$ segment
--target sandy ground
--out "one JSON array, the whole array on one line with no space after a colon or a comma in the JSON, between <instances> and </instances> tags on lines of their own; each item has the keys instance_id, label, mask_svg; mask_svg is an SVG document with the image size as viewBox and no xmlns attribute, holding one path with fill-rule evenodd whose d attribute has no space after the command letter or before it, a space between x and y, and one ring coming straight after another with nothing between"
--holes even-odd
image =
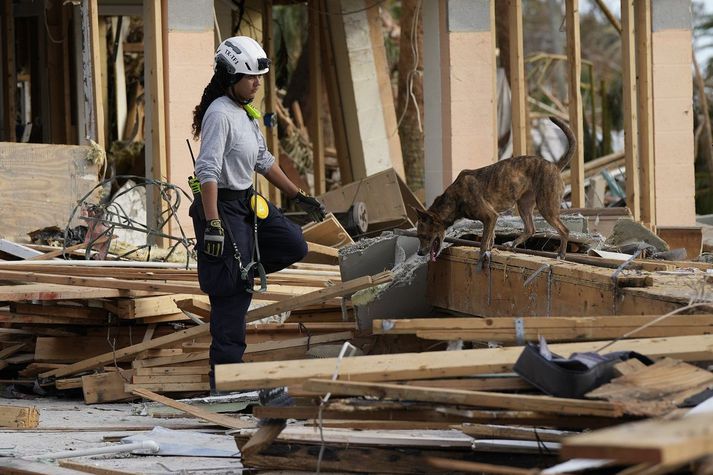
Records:
<instances>
[{"instance_id":1,"label":"sandy ground","mask_svg":"<svg viewBox=\"0 0 713 475\"><path fill-rule=\"evenodd\" d=\"M193 418L176 418L164 419L133 414L136 404L124 403L87 406L80 400L65 400L49 398L39 398L31 400L6 399L0 398L0 405L35 406L40 413L40 423L37 429L18 430L0 429L0 457L30 457L68 450L78 450L119 444L118 438L146 432L157 426L180 431L181 439L185 437L190 440L192 434L199 432L211 433L221 438L223 446L235 447L232 437L224 435L224 431ZM194 474L241 474L241 466L239 457L206 457L152 456L125 454L114 454L72 458L76 462L138 474L167 474L171 473ZM107 436L113 436L112 441L104 441Z\"/></svg>"}]
</instances>

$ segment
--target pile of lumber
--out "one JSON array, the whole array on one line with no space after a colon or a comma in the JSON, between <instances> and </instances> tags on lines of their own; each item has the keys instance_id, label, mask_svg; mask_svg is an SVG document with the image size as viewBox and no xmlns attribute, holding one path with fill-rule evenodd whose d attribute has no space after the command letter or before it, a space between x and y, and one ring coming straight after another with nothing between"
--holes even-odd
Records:
<instances>
[{"instance_id":1,"label":"pile of lumber","mask_svg":"<svg viewBox=\"0 0 713 475\"><path fill-rule=\"evenodd\" d=\"M695 406L713 385L708 363L713 360L713 313L679 314L659 319L663 313L685 306L683 284L672 285L684 264L635 261L636 270L614 273L618 264L595 257L575 256L579 263L496 251L484 271L472 272L477 250L452 247L428 268L432 301L444 311L440 316L373 319L373 328L357 330L349 298L354 292L393 280L390 271L341 282L339 268L331 263L302 263L270 276L268 291L254 296L256 304L248 311L248 347L243 364L216 366L218 390L241 391L286 387L295 404L252 406L253 423L229 414L215 414L173 399L207 392L210 303L198 288L195 270L189 269L52 262L0 262L0 301L6 304L0 311L0 365L6 372L21 367L14 382L26 381L60 389L81 389L87 404L138 398L150 399L231 430L249 468L311 471L409 473L462 472L526 474L557 465L561 458L591 458L590 466L614 465L631 473L658 473L703 459L713 445L706 428L710 418L704 402L690 414L682 406ZM650 366L631 360L616 365L618 377L578 399L551 396L531 385L512 370L526 343L545 338L552 353L565 356L585 352L634 351L655 360ZM343 238L329 231L316 239L333 251ZM566 311L583 302L597 303L578 314ZM705 280L705 264L691 275ZM363 350L351 357L346 342ZM625 442L629 433L644 435Z\"/></svg>"}]
</instances>

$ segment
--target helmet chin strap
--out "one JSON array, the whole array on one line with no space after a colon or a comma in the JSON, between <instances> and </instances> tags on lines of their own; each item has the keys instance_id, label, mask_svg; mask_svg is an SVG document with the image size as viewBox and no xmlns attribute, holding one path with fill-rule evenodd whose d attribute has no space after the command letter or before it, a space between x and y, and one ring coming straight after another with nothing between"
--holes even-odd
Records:
<instances>
[{"instance_id":1,"label":"helmet chin strap","mask_svg":"<svg viewBox=\"0 0 713 475\"><path fill-rule=\"evenodd\" d=\"M238 97L234 92L232 86L228 88L228 96L235 102L243 108L251 119L260 119L262 116L260 112L256 108L251 105L252 99L242 99Z\"/></svg>"},{"instance_id":2,"label":"helmet chin strap","mask_svg":"<svg viewBox=\"0 0 713 475\"><path fill-rule=\"evenodd\" d=\"M249 104L254 100L252 99L245 99L241 98L234 93L233 86L231 85L228 89L228 96L237 103L241 105L245 105Z\"/></svg>"}]
</instances>

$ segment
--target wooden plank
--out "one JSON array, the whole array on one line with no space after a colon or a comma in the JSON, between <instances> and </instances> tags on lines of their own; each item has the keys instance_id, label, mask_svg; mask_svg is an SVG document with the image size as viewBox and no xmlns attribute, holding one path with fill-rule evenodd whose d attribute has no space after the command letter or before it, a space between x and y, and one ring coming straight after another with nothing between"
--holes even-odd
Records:
<instances>
[{"instance_id":1,"label":"wooden plank","mask_svg":"<svg viewBox=\"0 0 713 475\"><path fill-rule=\"evenodd\" d=\"M326 429L320 432L311 427L289 426L281 433L278 440L296 443L321 443L321 435L328 444L389 447L436 448L447 446L453 448L469 448L473 441L470 437L450 431L443 431L408 433L373 431L347 431L336 429ZM243 429L235 433L236 441L241 437L251 436L257 429Z\"/></svg>"},{"instance_id":2,"label":"wooden plank","mask_svg":"<svg viewBox=\"0 0 713 475\"><path fill-rule=\"evenodd\" d=\"M59 466L66 469L72 469L85 474L88 473L96 475L131 475L135 472L130 472L119 470L115 468L103 467L99 465L93 465L99 463L91 460L87 460L80 462L70 459L62 459L58 461Z\"/></svg>"},{"instance_id":3,"label":"wooden plank","mask_svg":"<svg viewBox=\"0 0 713 475\"><path fill-rule=\"evenodd\" d=\"M184 367L186 366L170 367L143 367L135 368L134 373L137 376L170 375L185 375L204 374L208 374L209 367L207 364L204 366L192 366Z\"/></svg>"},{"instance_id":4,"label":"wooden plank","mask_svg":"<svg viewBox=\"0 0 713 475\"><path fill-rule=\"evenodd\" d=\"M4 427L16 429L27 429L37 427L39 423L39 411L33 406L24 406L2 405L0 408L0 427Z\"/></svg>"},{"instance_id":5,"label":"wooden plank","mask_svg":"<svg viewBox=\"0 0 713 475\"><path fill-rule=\"evenodd\" d=\"M339 379L358 381L386 381L467 376L489 373L509 372L522 351L521 346L500 348L453 351L439 351L423 353L406 353L391 355L371 355L346 358L339 363ZM332 377L337 363L336 358L252 363L216 366L216 379L218 390L233 390L274 387L299 384L309 379ZM609 351L625 350L636 351L651 357L667 356L692 361L713 359L713 335L648 339L636 339L617 342L608 348ZM584 342L549 345L552 352L564 355L582 351L595 351L607 342Z\"/></svg>"},{"instance_id":6,"label":"wooden plank","mask_svg":"<svg viewBox=\"0 0 713 475\"><path fill-rule=\"evenodd\" d=\"M355 396L371 396L402 400L505 409L532 410L547 413L575 415L579 416L584 415L604 417L618 417L623 415L623 410L615 404L603 401L591 401L545 396L518 395L490 392L408 386L393 384L347 381L338 381L323 379L310 379L302 385L305 390L321 393L326 393Z\"/></svg>"},{"instance_id":7,"label":"wooden plank","mask_svg":"<svg viewBox=\"0 0 713 475\"><path fill-rule=\"evenodd\" d=\"M310 242L307 242L308 252L304 259L305 262L333 264L338 264L339 261L338 256L338 250L334 248Z\"/></svg>"},{"instance_id":8,"label":"wooden plank","mask_svg":"<svg viewBox=\"0 0 713 475\"><path fill-rule=\"evenodd\" d=\"M419 338L437 340L481 340L508 343L518 342L521 337L524 341L536 341L540 335L545 337L548 342L562 341L600 340L620 337L649 323L659 316L628 315L624 316L578 317L525 317L517 319L505 317L491 318L434 318L412 319L373 320L373 334L416 334ZM680 315L664 320L639 331L629 337L644 338L693 335L713 333L713 315ZM523 330L516 331L516 325Z\"/></svg>"},{"instance_id":9,"label":"wooden plank","mask_svg":"<svg viewBox=\"0 0 713 475\"><path fill-rule=\"evenodd\" d=\"M75 378L69 378L59 379L55 381L55 385L56 389L61 390L74 389L81 388L82 384L81 377L77 377Z\"/></svg>"},{"instance_id":10,"label":"wooden plank","mask_svg":"<svg viewBox=\"0 0 713 475\"><path fill-rule=\"evenodd\" d=\"M16 324L51 324L74 325L79 325L83 326L90 325L104 325L107 323L107 319L82 319L62 317L17 314L12 312L0 311L0 322L4 322Z\"/></svg>"},{"instance_id":11,"label":"wooden plank","mask_svg":"<svg viewBox=\"0 0 713 475\"><path fill-rule=\"evenodd\" d=\"M357 405L334 401L324 408L322 414L322 420L347 420L412 421L447 423L452 426L468 421L469 422L564 427L568 427L580 429L611 426L615 419L607 418L559 416L528 411L468 410L455 410L448 407L413 403L406 405L400 402L371 400ZM305 420L319 418L318 408L313 406L270 407L257 406L253 408L253 416L260 418L291 418ZM291 387L290 394L300 394Z\"/></svg>"},{"instance_id":12,"label":"wooden plank","mask_svg":"<svg viewBox=\"0 0 713 475\"><path fill-rule=\"evenodd\" d=\"M174 344L208 334L210 325L204 324L195 327L134 345L111 352L58 369L41 374L41 378L60 377L95 368L116 361L122 361L148 349ZM246 322L251 322L289 310L318 302L337 296L350 294L358 290L389 281L393 278L390 272L386 272L372 276L365 276L327 288L318 290L310 293L248 311L246 315Z\"/></svg>"},{"instance_id":13,"label":"wooden plank","mask_svg":"<svg viewBox=\"0 0 713 475\"><path fill-rule=\"evenodd\" d=\"M583 146L584 142L582 100L580 87L581 73L581 54L580 29L579 0L565 0L566 18L567 57L569 66L568 80L569 88L569 124L578 142L577 148L570 164L571 173L572 195L571 202L573 207L586 207L584 188L584 159Z\"/></svg>"},{"instance_id":14,"label":"wooden plank","mask_svg":"<svg viewBox=\"0 0 713 475\"><path fill-rule=\"evenodd\" d=\"M270 445L279 435L286 426L286 420L282 419L272 419L263 423L258 429L249 439L246 443L239 447L240 449L241 456L245 459L257 454Z\"/></svg>"},{"instance_id":15,"label":"wooden plank","mask_svg":"<svg viewBox=\"0 0 713 475\"><path fill-rule=\"evenodd\" d=\"M207 373L205 374L194 374L190 375L186 374L172 375L162 376L158 375L142 376L135 376L131 379L131 383L139 385L146 384L182 383L208 383L208 378Z\"/></svg>"},{"instance_id":16,"label":"wooden plank","mask_svg":"<svg viewBox=\"0 0 713 475\"><path fill-rule=\"evenodd\" d=\"M144 59L145 69L144 73L145 81L145 101L148 119L145 125L145 153L148 158L146 176L155 180L165 180L170 176L170 172L167 161L167 138L166 131L164 75L163 22L161 0L148 0L143 3ZM164 213L168 211L168 203L161 198L158 187L151 187L147 196L147 222L150 228L158 229L158 225L164 218ZM168 243L166 238L153 235L154 244L165 248ZM172 229L166 229L162 231L171 233Z\"/></svg>"},{"instance_id":17,"label":"wooden plank","mask_svg":"<svg viewBox=\"0 0 713 475\"><path fill-rule=\"evenodd\" d=\"M37 362L45 362L69 363L93 357L106 352L112 348L110 342L105 335L104 337L82 337L82 344L78 346L76 337L38 337L36 340L34 357ZM121 335L115 339L115 346L119 348L129 344L131 338Z\"/></svg>"},{"instance_id":18,"label":"wooden plank","mask_svg":"<svg viewBox=\"0 0 713 475\"><path fill-rule=\"evenodd\" d=\"M694 417L690 416L675 420L652 419L639 422L625 424L578 435L564 440L561 451L562 458L587 458L610 459L627 463L644 463L672 464L694 460L713 451L713 435L710 430L713 420L713 414L699 414Z\"/></svg>"},{"instance_id":19,"label":"wooden plank","mask_svg":"<svg viewBox=\"0 0 713 475\"><path fill-rule=\"evenodd\" d=\"M326 246L338 248L348 244L352 244L353 240L347 231L343 227L331 212L323 221L318 223L312 222L302 227L303 235L306 241Z\"/></svg>"},{"instance_id":20,"label":"wooden plank","mask_svg":"<svg viewBox=\"0 0 713 475\"><path fill-rule=\"evenodd\" d=\"M430 467L451 473L458 473L462 472L469 473L481 473L511 475L535 475L541 472L537 469L528 469L510 466L489 464L485 463L460 460L455 460L451 458L439 457L427 457L426 461Z\"/></svg>"},{"instance_id":21,"label":"wooden plank","mask_svg":"<svg viewBox=\"0 0 713 475\"><path fill-rule=\"evenodd\" d=\"M32 257L28 260L49 260L67 253L67 254L80 249L85 249L90 243L79 243L65 248L61 248L38 255L39 256ZM108 239L105 237L98 239L90 244L94 245L98 245L103 243Z\"/></svg>"},{"instance_id":22,"label":"wooden plank","mask_svg":"<svg viewBox=\"0 0 713 475\"><path fill-rule=\"evenodd\" d=\"M539 331L579 329L587 329L603 326L620 329L626 331L650 323L661 315L624 315L581 317L575 316L510 318L506 317L491 318L473 317L437 317L406 319L374 319L373 324L373 334L409 334L421 330L457 330L470 331L489 330L495 332L501 330L514 330L516 323L522 323L524 329L530 328ZM713 328L713 315L697 314L695 315L674 315L651 326L674 327Z\"/></svg>"},{"instance_id":23,"label":"wooden plank","mask_svg":"<svg viewBox=\"0 0 713 475\"><path fill-rule=\"evenodd\" d=\"M356 446L352 444L347 445L343 444L337 445L329 443L325 447L325 454L319 466L322 473L336 473L343 474L362 470L362 467L377 467L380 473L406 474L427 473L435 473L435 470L426 463L421 450L396 450L392 448L383 448ZM292 442L288 443L278 443L259 454L252 455L244 459L245 466L272 471L277 467L288 473L317 473L317 459L313 445ZM443 451L433 452L428 453L436 453L443 457L457 457L459 452L449 452ZM241 437L235 436L239 447L243 442Z\"/></svg>"},{"instance_id":24,"label":"wooden plank","mask_svg":"<svg viewBox=\"0 0 713 475\"><path fill-rule=\"evenodd\" d=\"M131 393L125 392L124 387L125 383L130 382L135 370L124 370L120 369L113 372L108 372L84 376L81 377L81 385L84 397L85 404L92 404L121 401L129 400L134 398Z\"/></svg>"},{"instance_id":25,"label":"wooden plank","mask_svg":"<svg viewBox=\"0 0 713 475\"><path fill-rule=\"evenodd\" d=\"M132 362L132 367L137 368L150 368L155 367L176 365L180 364L193 363L205 361L207 363L209 356L208 350L201 352L193 352L185 353L181 355L146 359L140 359Z\"/></svg>"},{"instance_id":26,"label":"wooden plank","mask_svg":"<svg viewBox=\"0 0 713 475\"><path fill-rule=\"evenodd\" d=\"M124 263L124 261L88 261L84 260L62 261L54 261L42 264L36 263L31 260L0 262L0 269L7 270L40 272L61 275L104 277L109 277L125 279L154 280L170 280L197 281L197 274L195 269L189 270L174 268L120 267L116 266L119 262ZM96 263L94 267L89 267L84 263ZM33 244L33 248L39 247Z\"/></svg>"},{"instance_id":27,"label":"wooden plank","mask_svg":"<svg viewBox=\"0 0 713 475\"><path fill-rule=\"evenodd\" d=\"M128 319L149 317L154 316L172 314L180 312L179 308L176 305L176 301L179 300L193 298L189 294L174 294L172 295L167 295L148 297L129 299L119 299L114 301L117 312L117 316ZM193 297L195 302L208 303L208 297Z\"/></svg>"},{"instance_id":28,"label":"wooden plank","mask_svg":"<svg viewBox=\"0 0 713 475\"><path fill-rule=\"evenodd\" d=\"M522 427L502 425L465 423L456 427L466 434L478 439L484 438L489 439L503 439L526 440L550 442L560 442L564 437L576 435L576 433L564 431L531 427Z\"/></svg>"},{"instance_id":29,"label":"wooden plank","mask_svg":"<svg viewBox=\"0 0 713 475\"><path fill-rule=\"evenodd\" d=\"M3 457L0 460L0 472L7 475L86 475L86 472L56 466L45 463L17 458Z\"/></svg>"},{"instance_id":30,"label":"wooden plank","mask_svg":"<svg viewBox=\"0 0 713 475\"><path fill-rule=\"evenodd\" d=\"M89 97L89 115L83 118L86 122L85 133L80 133L80 136L88 138L96 142L101 149L106 149L105 124L104 104L102 99L104 90L101 71L101 60L98 5L98 0L90 0L81 5L82 21L82 35L83 39L82 52L85 100Z\"/></svg>"},{"instance_id":31,"label":"wooden plank","mask_svg":"<svg viewBox=\"0 0 713 475\"><path fill-rule=\"evenodd\" d=\"M639 130L639 150L641 210L641 221L651 229L656 229L655 178L653 112L652 46L651 15L651 0L641 0L634 2L636 54L635 55L637 83L637 119Z\"/></svg>"},{"instance_id":32,"label":"wooden plank","mask_svg":"<svg viewBox=\"0 0 713 475\"><path fill-rule=\"evenodd\" d=\"M632 214L634 220L639 221L641 213L640 201L639 140L637 114L637 80L635 59L636 43L634 33L635 24L634 11L634 0L621 0L621 17L622 31L621 35L622 47L623 116L625 135L626 173L626 203Z\"/></svg>"},{"instance_id":33,"label":"wooden plank","mask_svg":"<svg viewBox=\"0 0 713 475\"><path fill-rule=\"evenodd\" d=\"M199 392L206 392L210 390L209 382L194 383L159 383L125 384L123 389L127 392L131 392L137 389L141 389L160 393Z\"/></svg>"},{"instance_id":34,"label":"wooden plank","mask_svg":"<svg viewBox=\"0 0 713 475\"><path fill-rule=\"evenodd\" d=\"M85 319L106 319L109 312L101 308L81 306L77 305L69 305L35 304L23 302L17 302L10 305L12 312L20 314L35 315L70 318Z\"/></svg>"},{"instance_id":35,"label":"wooden plank","mask_svg":"<svg viewBox=\"0 0 713 475\"><path fill-rule=\"evenodd\" d=\"M156 394L149 390L139 388L135 388L131 390L134 395L160 403L196 417L221 426L233 429L238 429L255 426L253 424L242 421L237 418L220 414L212 413L202 408L196 407Z\"/></svg>"},{"instance_id":36,"label":"wooden plank","mask_svg":"<svg viewBox=\"0 0 713 475\"><path fill-rule=\"evenodd\" d=\"M47 305L50 301L67 300L78 300L107 299L121 297L141 297L145 296L156 295L156 292L146 291L128 290L112 288L105 288L89 287L44 283L46 284L32 284L0 285L0 300L6 302L29 301L43 301ZM104 304L105 309L111 310L109 305Z\"/></svg>"},{"instance_id":37,"label":"wooden plank","mask_svg":"<svg viewBox=\"0 0 713 475\"><path fill-rule=\"evenodd\" d=\"M186 293L194 295L204 294L196 284L164 283L152 281L142 281L121 279L86 277L79 277L30 272L0 270L0 280L9 280L13 281L47 283L66 285L131 290L129 289L168 293Z\"/></svg>"},{"instance_id":38,"label":"wooden plank","mask_svg":"<svg viewBox=\"0 0 713 475\"><path fill-rule=\"evenodd\" d=\"M20 343L0 350L0 360L8 357L18 352L22 349L29 345L26 343Z\"/></svg>"}]
</instances>

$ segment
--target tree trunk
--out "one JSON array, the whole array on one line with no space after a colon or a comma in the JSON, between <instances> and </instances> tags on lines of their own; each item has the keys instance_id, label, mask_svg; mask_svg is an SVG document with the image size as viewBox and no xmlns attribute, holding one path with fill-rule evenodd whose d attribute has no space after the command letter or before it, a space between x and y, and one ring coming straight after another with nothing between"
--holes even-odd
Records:
<instances>
[{"instance_id":1,"label":"tree trunk","mask_svg":"<svg viewBox=\"0 0 713 475\"><path fill-rule=\"evenodd\" d=\"M423 96L423 26L421 10L416 11L420 0L402 0L402 16L400 20L401 29L398 72L398 106L397 111L399 122L399 131L407 184L416 195L422 198L424 186L424 136L422 124L424 115Z\"/></svg>"}]
</instances>

